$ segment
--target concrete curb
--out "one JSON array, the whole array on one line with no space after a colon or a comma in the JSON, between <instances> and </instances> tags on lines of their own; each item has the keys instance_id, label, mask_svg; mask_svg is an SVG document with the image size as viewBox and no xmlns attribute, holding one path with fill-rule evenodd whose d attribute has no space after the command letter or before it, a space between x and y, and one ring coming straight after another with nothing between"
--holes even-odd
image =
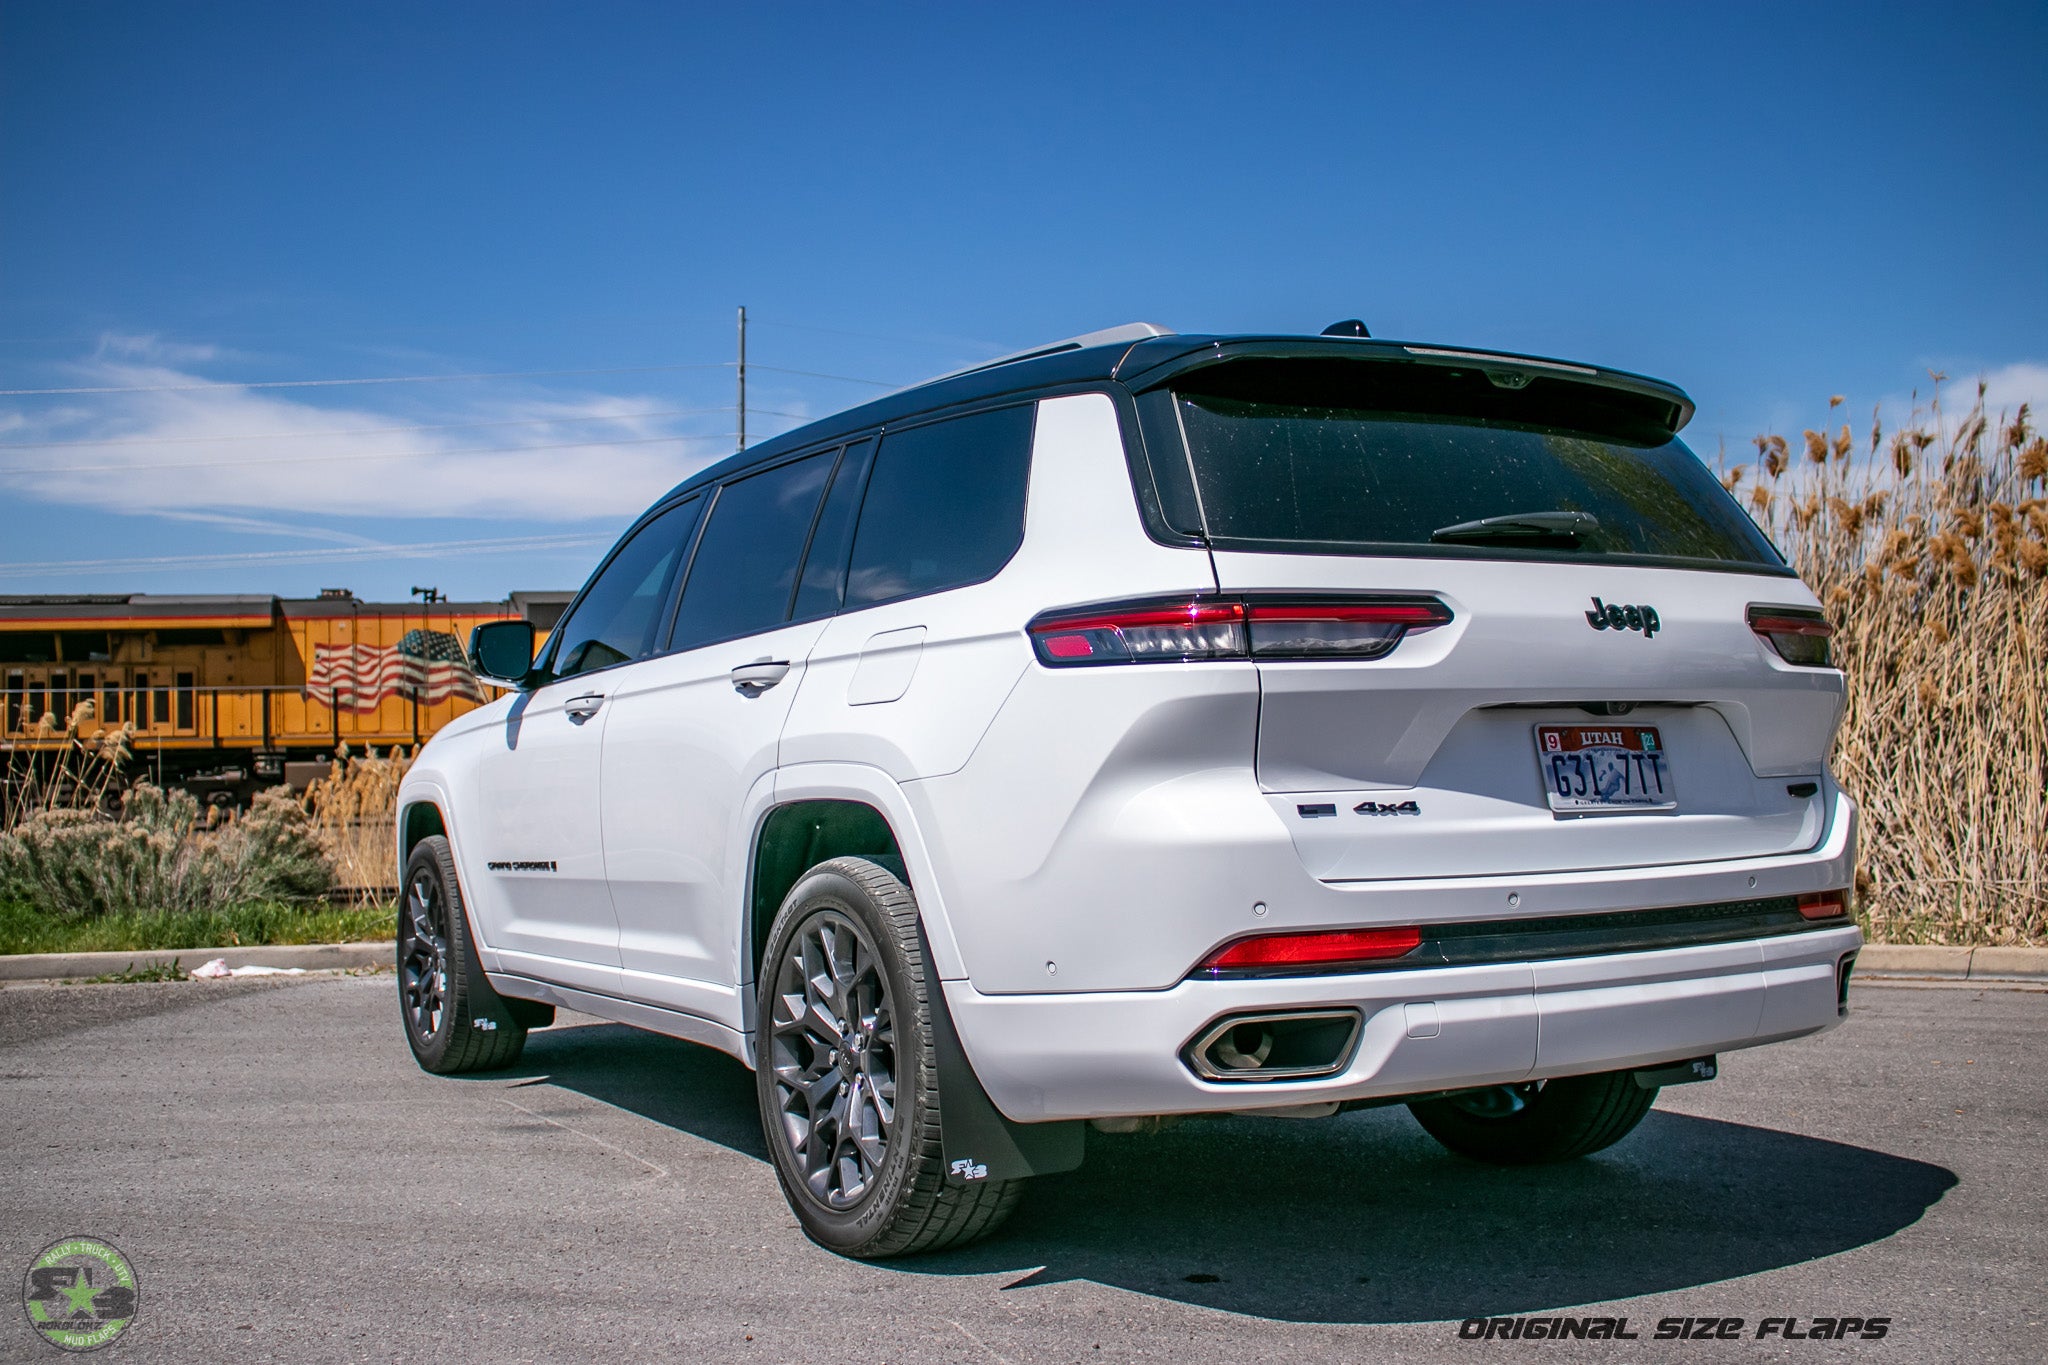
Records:
<instances>
[{"instance_id":1,"label":"concrete curb","mask_svg":"<svg viewBox=\"0 0 2048 1365\"><path fill-rule=\"evenodd\" d=\"M0 980L19 981L84 978L177 961L186 972L218 956L231 968L248 965L325 970L388 966L394 962L395 948L391 941L366 941L341 944L202 948L116 952L0 955Z\"/></svg>"},{"instance_id":2,"label":"concrete curb","mask_svg":"<svg viewBox=\"0 0 2048 1365\"><path fill-rule=\"evenodd\" d=\"M2033 982L2048 981L2048 948L2004 947L1979 947L1975 948L1910 945L1866 945L1858 954L1854 977Z\"/></svg>"}]
</instances>

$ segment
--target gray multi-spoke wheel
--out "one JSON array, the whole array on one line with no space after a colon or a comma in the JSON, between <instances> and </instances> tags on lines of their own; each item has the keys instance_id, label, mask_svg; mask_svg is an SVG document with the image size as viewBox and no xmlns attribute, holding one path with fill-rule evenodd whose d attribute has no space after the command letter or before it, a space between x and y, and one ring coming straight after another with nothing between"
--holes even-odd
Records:
<instances>
[{"instance_id":1,"label":"gray multi-spoke wheel","mask_svg":"<svg viewBox=\"0 0 2048 1365\"><path fill-rule=\"evenodd\" d=\"M851 1209L867 1194L884 1167L896 1113L896 1049L891 992L875 948L853 919L833 908L818 908L802 921L777 968L770 1021L772 1071L783 1131L812 1196L833 1210Z\"/></svg>"},{"instance_id":2,"label":"gray multi-spoke wheel","mask_svg":"<svg viewBox=\"0 0 2048 1365\"><path fill-rule=\"evenodd\" d=\"M906 883L873 860L848 857L819 864L793 887L771 927L758 974L757 1087L765 1137L784 1193L809 1236L830 1249L854 1257L897 1256L959 1244L991 1232L1012 1210L1024 1183L1016 1180L960 1185L945 1180L930 1002L937 983L927 977L915 899Z\"/></svg>"},{"instance_id":3,"label":"gray multi-spoke wheel","mask_svg":"<svg viewBox=\"0 0 2048 1365\"><path fill-rule=\"evenodd\" d=\"M398 945L398 972L402 1006L408 1030L416 1045L429 1044L441 1032L445 1017L447 970L446 902L436 873L426 860L414 859L399 910Z\"/></svg>"},{"instance_id":4,"label":"gray multi-spoke wheel","mask_svg":"<svg viewBox=\"0 0 2048 1365\"><path fill-rule=\"evenodd\" d=\"M439 1075L506 1067L517 1060L523 1049L530 1015L522 1015L492 989L476 961L470 928L446 837L435 834L418 842L404 867L398 915L396 952L399 999L408 1043L421 1068Z\"/></svg>"},{"instance_id":5,"label":"gray multi-spoke wheel","mask_svg":"<svg viewBox=\"0 0 2048 1365\"><path fill-rule=\"evenodd\" d=\"M1425 1130L1450 1150L1474 1159L1500 1165L1544 1164L1572 1159L1609 1147L1633 1130L1652 1107L1658 1090L1640 1087L1630 1071L1616 1071L1494 1087L1412 1104L1408 1107Z\"/></svg>"}]
</instances>

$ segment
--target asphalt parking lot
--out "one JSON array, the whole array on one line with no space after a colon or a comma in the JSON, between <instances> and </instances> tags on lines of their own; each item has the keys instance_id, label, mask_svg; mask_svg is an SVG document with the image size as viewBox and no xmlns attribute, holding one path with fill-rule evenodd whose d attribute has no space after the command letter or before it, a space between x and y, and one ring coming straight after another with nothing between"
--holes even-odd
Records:
<instances>
[{"instance_id":1,"label":"asphalt parking lot","mask_svg":"<svg viewBox=\"0 0 2048 1365\"><path fill-rule=\"evenodd\" d=\"M2048 993L1859 985L1849 1026L1821 1038L1726 1057L1720 1081L1666 1091L1645 1126L1609 1153L1566 1167L1502 1172L1449 1157L1399 1109L1314 1121L1230 1119L1191 1123L1150 1138L1094 1136L1082 1171L1040 1181L1006 1231L974 1249L890 1264L854 1264L818 1250L796 1230L762 1156L748 1073L727 1058L577 1016L535 1035L516 1071L456 1081L421 1074L404 1049L389 976L0 989L0 1255L16 1274L46 1242L77 1233L110 1239L136 1266L142 1307L107 1359L962 1361L1760 1360L2037 1361L2047 1356ZM1630 1343L1461 1341L1460 1319L1555 1312L1626 1316L1643 1337ZM1763 1317L1889 1316L1881 1341L1754 1341ZM1668 1316L1744 1318L1741 1340L1655 1341L1653 1324ZM0 1359L57 1359L7 1304Z\"/></svg>"}]
</instances>

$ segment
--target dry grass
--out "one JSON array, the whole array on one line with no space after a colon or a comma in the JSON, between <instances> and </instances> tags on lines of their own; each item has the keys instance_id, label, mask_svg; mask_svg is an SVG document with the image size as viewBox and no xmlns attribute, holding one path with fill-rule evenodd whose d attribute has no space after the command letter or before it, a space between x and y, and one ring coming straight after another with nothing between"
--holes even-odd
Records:
<instances>
[{"instance_id":1,"label":"dry grass","mask_svg":"<svg viewBox=\"0 0 2048 1365\"><path fill-rule=\"evenodd\" d=\"M413 755L395 745L381 757L373 745L356 757L345 743L338 751L330 774L309 786L305 799L320 841L336 869L336 889L366 898L387 894L396 887L395 828L398 790Z\"/></svg>"},{"instance_id":2,"label":"dry grass","mask_svg":"<svg viewBox=\"0 0 2048 1365\"><path fill-rule=\"evenodd\" d=\"M2048 943L2048 496L2048 442L2031 430L2029 413L1987 413L1982 388L1960 420L1943 411L1937 375L1934 401L1889 433L1876 418L1861 442L1851 430L1807 431L1797 449L1779 437L1758 437L1756 462L1722 470L1723 479L1819 594L1837 628L1834 657L1848 677L1848 706L1835 757L1835 772L1863 809L1859 911L1877 941L1961 944Z\"/></svg>"},{"instance_id":3,"label":"dry grass","mask_svg":"<svg viewBox=\"0 0 2048 1365\"><path fill-rule=\"evenodd\" d=\"M37 719L34 735L38 749L10 746L0 773L0 832L11 830L33 817L61 810L115 810L125 782L123 771L132 757L133 723L111 728L98 723L96 702L84 700L63 718L47 712Z\"/></svg>"}]
</instances>

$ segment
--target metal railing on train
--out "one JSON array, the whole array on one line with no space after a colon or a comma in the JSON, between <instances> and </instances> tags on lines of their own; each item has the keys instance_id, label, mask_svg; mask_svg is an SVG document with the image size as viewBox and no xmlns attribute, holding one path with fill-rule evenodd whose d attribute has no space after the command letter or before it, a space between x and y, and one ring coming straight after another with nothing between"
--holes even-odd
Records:
<instances>
[{"instance_id":1,"label":"metal railing on train","mask_svg":"<svg viewBox=\"0 0 2048 1365\"><path fill-rule=\"evenodd\" d=\"M366 706L350 704L335 690L323 697L300 686L197 686L179 679L170 682L88 688L34 684L0 689L0 741L15 746L60 743L80 703L92 702L92 720L80 729L87 738L101 729L131 724L136 748L305 749L357 745L420 744L447 721L481 703L451 695L435 701L400 687Z\"/></svg>"}]
</instances>

